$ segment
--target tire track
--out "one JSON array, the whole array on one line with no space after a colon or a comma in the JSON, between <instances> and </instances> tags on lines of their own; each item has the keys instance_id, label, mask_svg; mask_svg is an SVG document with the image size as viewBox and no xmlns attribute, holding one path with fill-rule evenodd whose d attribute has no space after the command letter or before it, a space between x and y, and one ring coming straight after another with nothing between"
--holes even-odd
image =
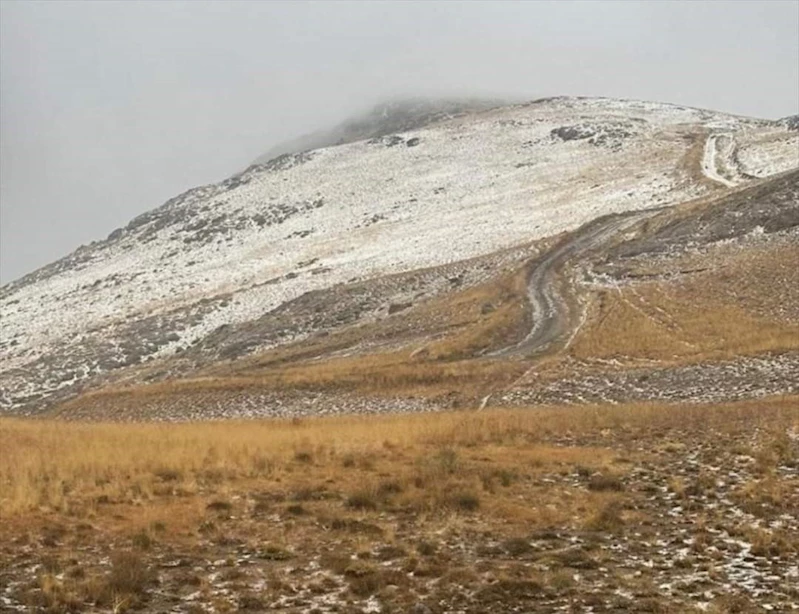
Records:
<instances>
[{"instance_id":1,"label":"tire track","mask_svg":"<svg viewBox=\"0 0 799 614\"><path fill-rule=\"evenodd\" d=\"M487 355L491 357L520 357L529 358L542 354L571 332L571 310L564 291L557 286L560 269L569 261L575 259L600 246L614 235L626 229L641 220L659 213L662 209L654 209L616 214L600 217L577 230L562 243L548 252L532 266L527 283L527 297L533 313L532 327L523 340Z\"/></svg>"},{"instance_id":2,"label":"tire track","mask_svg":"<svg viewBox=\"0 0 799 614\"><path fill-rule=\"evenodd\" d=\"M726 187L735 187L743 182L745 178L738 167L735 154L737 146L734 137L731 133L710 133L706 140L701 165L702 174L707 178Z\"/></svg>"}]
</instances>

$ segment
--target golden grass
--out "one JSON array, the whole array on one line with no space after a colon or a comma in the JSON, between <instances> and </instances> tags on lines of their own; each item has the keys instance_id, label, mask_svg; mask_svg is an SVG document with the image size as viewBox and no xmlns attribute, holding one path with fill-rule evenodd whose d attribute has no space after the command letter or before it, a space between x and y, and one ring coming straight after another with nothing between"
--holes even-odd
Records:
<instances>
[{"instance_id":1,"label":"golden grass","mask_svg":"<svg viewBox=\"0 0 799 614\"><path fill-rule=\"evenodd\" d=\"M0 513L6 518L40 508L68 512L102 499L146 500L179 486L187 494L199 492L210 482L220 483L263 479L294 472L297 467L314 467L329 478L341 477L347 456L372 464L383 462L394 474L402 463L448 446L465 450L477 446L491 452L493 460L503 465L559 464L602 461L602 455L589 447L572 450L530 446L543 435L560 432L572 435L646 426L651 429L690 424L726 428L742 418L764 420L780 419L799 424L799 404L795 396L767 401L755 401L707 407L648 404L459 412L410 415L323 418L292 421L214 422L170 425L138 424L67 423L52 421L0 419Z\"/></svg>"},{"instance_id":2,"label":"golden grass","mask_svg":"<svg viewBox=\"0 0 799 614\"><path fill-rule=\"evenodd\" d=\"M498 347L521 336L529 325L529 307L525 301L526 266L489 282L424 303L386 321L347 328L318 340L305 341L230 363L225 363L200 372L194 377L138 386L114 387L89 392L61 405L54 413L67 416L78 408L102 407L108 398L117 404L136 403L143 397L169 397L207 392L231 392L250 389L285 391L306 390L349 392L371 395L398 395L432 398L453 393L464 399L471 399L515 381L527 368L515 361L474 360L474 356L485 350ZM402 349L316 359L358 344L364 338L375 340L402 341Z\"/></svg>"},{"instance_id":3,"label":"golden grass","mask_svg":"<svg viewBox=\"0 0 799 614\"><path fill-rule=\"evenodd\" d=\"M211 368L202 373L213 377L239 375L264 375L267 370L340 351L359 344L368 338L378 349L381 342L400 342L410 348L397 351L382 351L379 358L367 358L381 362L407 361L410 353L419 358L415 362L428 360L449 361L470 357L481 350L505 343L510 335L520 334L527 323L522 320L530 315L525 298L526 266L505 273L499 272L493 280L464 290L451 292L414 306L387 319L337 330L324 337L287 345L233 363Z\"/></svg>"},{"instance_id":4,"label":"golden grass","mask_svg":"<svg viewBox=\"0 0 799 614\"><path fill-rule=\"evenodd\" d=\"M40 570L32 576L23 570L13 598L42 612L81 611L89 606L120 611L163 608L162 593L199 591L201 601L219 611L258 610L282 596L294 594L295 568L306 568L312 559L333 576L313 590L326 593L345 585L348 599L375 595L396 601L397 611L409 611L417 594L409 589L438 578L436 599L447 601L463 582L481 585L483 612L528 590L530 580L558 584L567 594L576 588L557 575L602 564L604 555L591 544L650 527L659 520L639 505L645 496L635 472L644 466L669 476L669 464L689 441L719 442L721 454L729 444L752 445L742 452L756 456L758 474L732 494L744 508L764 517L794 511L796 483L775 479L775 467L791 460L795 450L786 433L799 428L799 396L711 406L639 404L609 407L561 407L274 421L146 424L68 423L39 420L0 419L0 540L0 566L14 563L19 545ZM759 553L787 555L797 552L797 541L788 535L766 533L750 536ZM583 546L532 551L532 535L588 535ZM267 592L244 590L253 580L249 567L235 563L241 551L270 572ZM448 546L453 538L458 544L478 539L482 562L475 571ZM674 485L688 507L698 488L712 488L701 474ZM551 571L533 576L523 562L532 557ZM235 598L225 600L211 590L222 582ZM179 566L162 567L165 556ZM484 582L487 571L500 582ZM163 585L155 589L155 569ZM382 592L390 584L400 592Z\"/></svg>"},{"instance_id":5,"label":"golden grass","mask_svg":"<svg viewBox=\"0 0 799 614\"><path fill-rule=\"evenodd\" d=\"M671 260L667 268L700 272L679 276L669 281L639 282L613 290L599 291L591 300L588 320L575 339L569 351L578 358L634 357L661 361L665 363L687 363L755 355L765 352L791 351L799 348L799 311L795 308L799 295L799 270L794 264L799 258L799 247L788 242L775 242L761 246L752 246L744 250L723 244L702 255L686 254ZM657 268L641 272L658 273Z\"/></svg>"},{"instance_id":6,"label":"golden grass","mask_svg":"<svg viewBox=\"0 0 799 614\"><path fill-rule=\"evenodd\" d=\"M626 357L642 358L669 363L686 363L730 358L767 352L781 352L799 348L799 325L767 319L731 303L722 303L710 295L713 291L712 286L703 293L697 288L688 293L685 289L652 283L623 288L618 291L602 291L593 303L588 323L580 332L569 349L575 357L586 359L595 358Z\"/></svg>"}]
</instances>

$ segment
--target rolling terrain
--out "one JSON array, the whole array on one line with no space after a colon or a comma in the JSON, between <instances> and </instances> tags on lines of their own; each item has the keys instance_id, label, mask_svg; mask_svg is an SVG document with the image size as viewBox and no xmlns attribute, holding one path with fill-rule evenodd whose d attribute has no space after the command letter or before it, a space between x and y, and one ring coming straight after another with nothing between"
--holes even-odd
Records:
<instances>
[{"instance_id":1,"label":"rolling terrain","mask_svg":"<svg viewBox=\"0 0 799 614\"><path fill-rule=\"evenodd\" d=\"M527 103L414 101L391 104L337 127L281 146L222 183L192 189L64 258L0 289L0 611L51 614L84 612L428 614L542 612L758 613L799 611L799 127L795 116L774 122L658 103L592 98L551 98Z\"/></svg>"}]
</instances>

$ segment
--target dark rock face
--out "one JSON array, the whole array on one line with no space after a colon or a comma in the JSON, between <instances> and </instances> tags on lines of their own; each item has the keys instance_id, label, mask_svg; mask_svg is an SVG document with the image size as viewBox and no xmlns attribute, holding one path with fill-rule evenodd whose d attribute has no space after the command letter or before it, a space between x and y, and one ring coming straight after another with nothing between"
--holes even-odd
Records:
<instances>
[{"instance_id":1,"label":"dark rock face","mask_svg":"<svg viewBox=\"0 0 799 614\"><path fill-rule=\"evenodd\" d=\"M706 244L743 236L759 228L765 233L781 232L799 226L799 169L763 184L754 186L722 199L699 214L683 219L676 219L642 239L622 244L614 254L620 257L630 257L648 253L657 253L675 249L683 249L692 244Z\"/></svg>"},{"instance_id":2,"label":"dark rock face","mask_svg":"<svg viewBox=\"0 0 799 614\"><path fill-rule=\"evenodd\" d=\"M400 145L404 145L408 147L414 147L420 144L421 140L419 137L414 137L407 140L401 136L397 135L385 135L387 136L376 137L369 140L367 144L374 145L380 145L389 148Z\"/></svg>"},{"instance_id":3,"label":"dark rock face","mask_svg":"<svg viewBox=\"0 0 799 614\"><path fill-rule=\"evenodd\" d=\"M275 171L287 170L310 161L314 156L313 152L307 151L283 154L272 159L260 164L253 165L252 169Z\"/></svg>"},{"instance_id":4,"label":"dark rock face","mask_svg":"<svg viewBox=\"0 0 799 614\"><path fill-rule=\"evenodd\" d=\"M799 114L786 117L778 121L779 124L785 127L790 130L799 131Z\"/></svg>"},{"instance_id":5,"label":"dark rock face","mask_svg":"<svg viewBox=\"0 0 799 614\"><path fill-rule=\"evenodd\" d=\"M608 122L600 124L584 123L555 128L550 132L551 138L563 141L585 140L592 145L599 147L606 147L612 150L621 149L625 140L635 134L635 128L632 122Z\"/></svg>"},{"instance_id":6,"label":"dark rock face","mask_svg":"<svg viewBox=\"0 0 799 614\"><path fill-rule=\"evenodd\" d=\"M369 140L368 143L372 145L382 145L389 148L404 143L404 139L397 135L385 135L387 136L376 137Z\"/></svg>"}]
</instances>

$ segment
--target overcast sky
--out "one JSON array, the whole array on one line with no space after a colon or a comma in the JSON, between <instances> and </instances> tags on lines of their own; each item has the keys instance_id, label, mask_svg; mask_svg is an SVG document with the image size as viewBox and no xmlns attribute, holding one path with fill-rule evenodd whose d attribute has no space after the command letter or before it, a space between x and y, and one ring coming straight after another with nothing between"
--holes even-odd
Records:
<instances>
[{"instance_id":1,"label":"overcast sky","mask_svg":"<svg viewBox=\"0 0 799 614\"><path fill-rule=\"evenodd\" d=\"M799 0L711 2L409 2L93 2L19 2L0 0L0 282L8 282L124 225L132 217L193 186L218 181L239 170L277 142L330 124L392 95L503 95L532 98L557 94L596 95L658 100L769 118L799 113Z\"/></svg>"}]
</instances>

